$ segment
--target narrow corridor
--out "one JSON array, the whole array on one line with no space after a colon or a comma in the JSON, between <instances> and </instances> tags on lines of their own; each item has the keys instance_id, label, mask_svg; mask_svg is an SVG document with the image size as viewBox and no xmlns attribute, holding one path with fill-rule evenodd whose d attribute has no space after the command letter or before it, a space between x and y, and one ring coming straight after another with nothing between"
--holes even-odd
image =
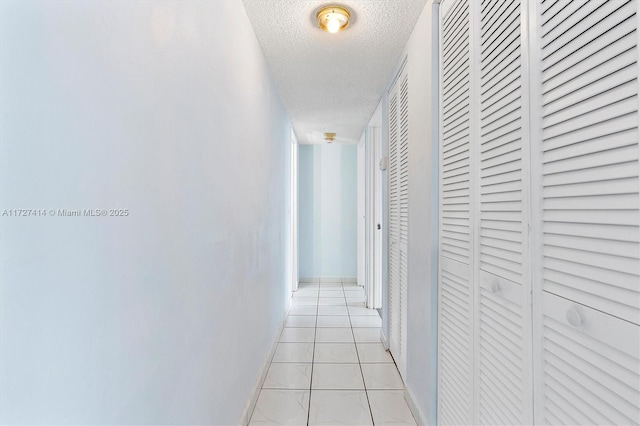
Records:
<instances>
[{"instance_id":1,"label":"narrow corridor","mask_svg":"<svg viewBox=\"0 0 640 426\"><path fill-rule=\"evenodd\" d=\"M416 425L404 397L404 385L393 360L380 341L381 320L376 310L366 309L364 290L354 283L301 283L293 298L293 302L249 425L277 424L316 425L369 425L373 424Z\"/></svg>"}]
</instances>

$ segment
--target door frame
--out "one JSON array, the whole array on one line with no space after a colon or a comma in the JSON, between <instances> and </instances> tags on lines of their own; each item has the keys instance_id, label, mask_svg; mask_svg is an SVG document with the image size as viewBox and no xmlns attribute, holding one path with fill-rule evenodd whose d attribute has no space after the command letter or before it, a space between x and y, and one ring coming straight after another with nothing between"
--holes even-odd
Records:
<instances>
[{"instance_id":1,"label":"door frame","mask_svg":"<svg viewBox=\"0 0 640 426\"><path fill-rule=\"evenodd\" d=\"M367 197L365 217L366 217L365 233L366 259L365 269L366 283L365 287L367 307L377 309L382 308L382 219L382 201L384 195L382 191L382 176L383 168L381 163L382 155L382 102L377 106L367 127L365 139L366 159L366 193Z\"/></svg>"},{"instance_id":2,"label":"door frame","mask_svg":"<svg viewBox=\"0 0 640 426\"><path fill-rule=\"evenodd\" d=\"M290 247L291 251L290 256L291 261L289 274L290 274L290 293L297 291L299 279L298 262L298 142L293 127L290 130L290 139L291 143L290 150L290 203L289 207L290 221Z\"/></svg>"}]
</instances>

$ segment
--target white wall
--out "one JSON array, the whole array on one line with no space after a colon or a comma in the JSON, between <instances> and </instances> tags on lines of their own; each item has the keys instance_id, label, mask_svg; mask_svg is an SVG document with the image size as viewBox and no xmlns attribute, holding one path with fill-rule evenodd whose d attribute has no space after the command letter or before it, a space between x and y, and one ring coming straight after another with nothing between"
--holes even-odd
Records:
<instances>
[{"instance_id":1,"label":"white wall","mask_svg":"<svg viewBox=\"0 0 640 426\"><path fill-rule=\"evenodd\" d=\"M409 219L407 313L407 375L406 390L422 423L435 424L436 412L437 301L438 202L437 108L433 108L437 93L437 24L437 9L430 0L423 11L404 50L402 58L407 57L409 85ZM383 330L388 337L388 310L383 309ZM388 298L386 294L387 278L384 270L383 307L387 304ZM388 128L386 123L383 130L383 146L388 146ZM387 121L389 112L385 108L382 113ZM385 107L387 102L385 97L382 102ZM385 218L385 227L389 224Z\"/></svg>"},{"instance_id":2,"label":"white wall","mask_svg":"<svg viewBox=\"0 0 640 426\"><path fill-rule=\"evenodd\" d=\"M366 205L366 132L363 133L357 146L357 282L361 285L365 285L366 267L366 223L365 219Z\"/></svg>"},{"instance_id":3,"label":"white wall","mask_svg":"<svg viewBox=\"0 0 640 426\"><path fill-rule=\"evenodd\" d=\"M299 145L299 278L356 278L357 274L357 145Z\"/></svg>"},{"instance_id":4,"label":"white wall","mask_svg":"<svg viewBox=\"0 0 640 426\"><path fill-rule=\"evenodd\" d=\"M408 71L410 80L409 115L410 131L409 164L409 251L407 371L408 377L406 388L420 412L420 417L431 424L435 424L436 414L437 306L438 211L438 142L437 97L437 7L429 0L405 48L409 58Z\"/></svg>"},{"instance_id":5,"label":"white wall","mask_svg":"<svg viewBox=\"0 0 640 426\"><path fill-rule=\"evenodd\" d=\"M237 424L285 312L286 207L288 195L289 122L267 72L266 64L240 1L190 2L6 1L0 2L0 209L129 209L128 217L0 217L0 424Z\"/></svg>"}]
</instances>

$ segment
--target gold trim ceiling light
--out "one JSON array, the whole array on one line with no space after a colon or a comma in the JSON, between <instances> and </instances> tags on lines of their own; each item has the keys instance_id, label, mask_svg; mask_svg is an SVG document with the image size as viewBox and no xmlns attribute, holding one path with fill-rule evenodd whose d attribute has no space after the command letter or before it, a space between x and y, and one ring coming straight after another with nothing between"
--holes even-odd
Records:
<instances>
[{"instance_id":1,"label":"gold trim ceiling light","mask_svg":"<svg viewBox=\"0 0 640 426\"><path fill-rule=\"evenodd\" d=\"M318 24L320 28L331 33L336 33L344 29L349 25L350 15L349 11L346 8L338 6L324 6L318 11L317 16Z\"/></svg>"},{"instance_id":2,"label":"gold trim ceiling light","mask_svg":"<svg viewBox=\"0 0 640 426\"><path fill-rule=\"evenodd\" d=\"M324 138L327 142L331 143L334 141L336 134L337 133L331 132L325 132L324 134Z\"/></svg>"}]
</instances>

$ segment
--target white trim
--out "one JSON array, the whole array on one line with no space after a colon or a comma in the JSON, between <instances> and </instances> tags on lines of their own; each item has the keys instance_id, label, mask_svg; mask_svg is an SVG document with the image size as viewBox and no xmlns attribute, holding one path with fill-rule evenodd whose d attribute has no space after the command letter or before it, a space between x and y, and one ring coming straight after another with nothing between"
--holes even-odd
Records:
<instances>
[{"instance_id":1,"label":"white trim","mask_svg":"<svg viewBox=\"0 0 640 426\"><path fill-rule=\"evenodd\" d=\"M425 415L421 411L415 403L415 399L412 393L409 389L405 388L404 397L417 425L427 425L429 424L427 420Z\"/></svg>"},{"instance_id":2,"label":"white trim","mask_svg":"<svg viewBox=\"0 0 640 426\"><path fill-rule=\"evenodd\" d=\"M320 277L319 280L320 283L342 283L343 279L343 277Z\"/></svg>"},{"instance_id":3,"label":"white trim","mask_svg":"<svg viewBox=\"0 0 640 426\"><path fill-rule=\"evenodd\" d=\"M252 415L260 393L268 372L272 360L274 355L288 315L288 309L279 325L277 333L271 348L266 357L248 401L238 423L240 425L248 425Z\"/></svg>"},{"instance_id":4,"label":"white trim","mask_svg":"<svg viewBox=\"0 0 640 426\"><path fill-rule=\"evenodd\" d=\"M366 283L367 267L367 216L366 212L367 202L366 179L367 181L366 131L363 133L357 146L357 239L357 282L362 283Z\"/></svg>"},{"instance_id":5,"label":"white trim","mask_svg":"<svg viewBox=\"0 0 640 426\"><path fill-rule=\"evenodd\" d=\"M300 283L356 283L361 285L363 284L358 282L357 277L300 277L299 280Z\"/></svg>"},{"instance_id":6,"label":"white trim","mask_svg":"<svg viewBox=\"0 0 640 426\"><path fill-rule=\"evenodd\" d=\"M290 191L291 189L290 200L290 207L291 259L290 271L291 277L291 291L297 291L299 281L298 258L298 144L296 136L292 127L290 132L291 144L291 163L290 167L291 173Z\"/></svg>"},{"instance_id":7,"label":"white trim","mask_svg":"<svg viewBox=\"0 0 640 426\"><path fill-rule=\"evenodd\" d=\"M382 308L382 205L382 172L380 168L381 155L382 109L382 100L376 108L369 122L365 133L366 167L366 202L365 225L365 280L359 284L364 285L367 298L366 303L367 308Z\"/></svg>"},{"instance_id":8,"label":"white trim","mask_svg":"<svg viewBox=\"0 0 640 426\"><path fill-rule=\"evenodd\" d=\"M385 333L384 332L384 328L381 328L380 333L380 338L381 342L383 345L384 349L388 351L389 349L389 341Z\"/></svg>"}]
</instances>

